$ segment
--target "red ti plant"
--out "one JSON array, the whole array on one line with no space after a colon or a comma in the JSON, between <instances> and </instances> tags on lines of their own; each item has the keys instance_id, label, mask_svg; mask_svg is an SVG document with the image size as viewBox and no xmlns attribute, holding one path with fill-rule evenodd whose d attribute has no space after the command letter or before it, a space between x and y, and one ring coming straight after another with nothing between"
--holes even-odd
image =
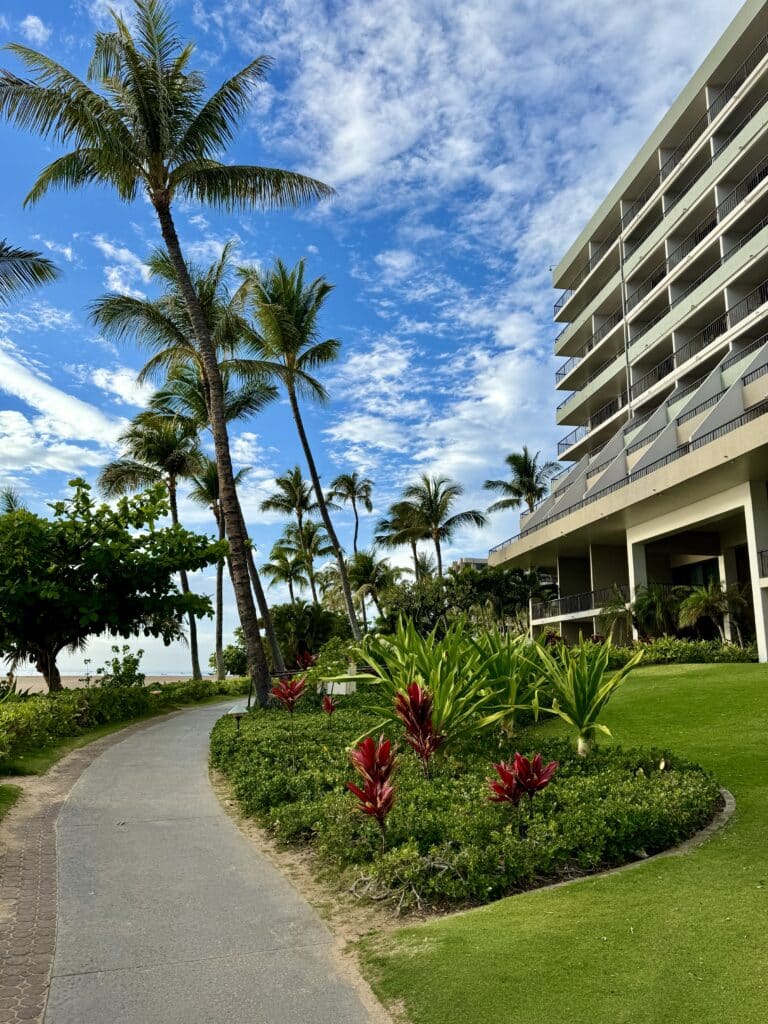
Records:
<instances>
[{"instance_id":1,"label":"red ti plant","mask_svg":"<svg viewBox=\"0 0 768 1024\"><path fill-rule=\"evenodd\" d=\"M446 736L435 731L433 720L433 698L429 691L417 682L411 682L405 692L399 692L394 699L395 713L404 725L406 733L406 740L421 760L425 775L429 778L429 762L433 754L445 742Z\"/></svg>"},{"instance_id":2,"label":"red ti plant","mask_svg":"<svg viewBox=\"0 0 768 1024\"><path fill-rule=\"evenodd\" d=\"M512 768L520 788L532 801L535 793L547 787L559 766L559 762L554 761L544 766L541 753L535 754L531 760L516 752Z\"/></svg>"},{"instance_id":3,"label":"red ti plant","mask_svg":"<svg viewBox=\"0 0 768 1024\"><path fill-rule=\"evenodd\" d=\"M395 791L389 780L395 764L396 751L389 740L382 735L377 743L372 737L365 737L350 753L350 761L362 779L362 787L350 782L346 785L358 800L358 809L362 814L375 818L382 833L382 843L385 835L386 818L393 806Z\"/></svg>"},{"instance_id":4,"label":"red ti plant","mask_svg":"<svg viewBox=\"0 0 768 1024\"><path fill-rule=\"evenodd\" d=\"M328 722L330 727L332 716L337 707L337 702L331 695L324 695L322 702L322 709L328 717Z\"/></svg>"},{"instance_id":5,"label":"red ti plant","mask_svg":"<svg viewBox=\"0 0 768 1024\"><path fill-rule=\"evenodd\" d=\"M291 744L292 759L294 771L296 770L296 750L294 716L295 705L304 693L306 682L306 677L291 677L287 675L280 678L271 690L272 696L288 709L290 716Z\"/></svg>"},{"instance_id":6,"label":"red ti plant","mask_svg":"<svg viewBox=\"0 0 768 1024\"><path fill-rule=\"evenodd\" d=\"M515 807L518 806L524 791L521 787L512 765L502 761L493 765L499 780L488 778L488 782L490 790L489 798L491 802L508 803Z\"/></svg>"},{"instance_id":7,"label":"red ti plant","mask_svg":"<svg viewBox=\"0 0 768 1024\"><path fill-rule=\"evenodd\" d=\"M317 655L313 654L308 651L298 652L296 659L296 662L299 668L305 670L310 668L315 665L318 659Z\"/></svg>"}]
</instances>

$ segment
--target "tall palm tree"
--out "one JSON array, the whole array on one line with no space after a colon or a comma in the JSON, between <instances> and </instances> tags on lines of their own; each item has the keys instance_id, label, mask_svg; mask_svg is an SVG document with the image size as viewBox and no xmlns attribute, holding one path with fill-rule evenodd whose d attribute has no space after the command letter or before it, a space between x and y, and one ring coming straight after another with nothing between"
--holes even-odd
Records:
<instances>
[{"instance_id":1,"label":"tall palm tree","mask_svg":"<svg viewBox=\"0 0 768 1024\"><path fill-rule=\"evenodd\" d=\"M283 541L278 540L273 546L270 552L270 560L262 565L262 571L270 580L270 585L283 584L287 585L291 604L295 604L296 600L295 588L302 588L308 585L308 581L303 556L295 551L291 545L286 546Z\"/></svg>"},{"instance_id":2,"label":"tall palm tree","mask_svg":"<svg viewBox=\"0 0 768 1024\"><path fill-rule=\"evenodd\" d=\"M305 479L299 466L296 466L275 479L275 490L273 494L261 502L260 507L261 512L276 512L283 515L295 518L300 538L304 523L318 511L318 504L314 497L311 483Z\"/></svg>"},{"instance_id":3,"label":"tall palm tree","mask_svg":"<svg viewBox=\"0 0 768 1024\"><path fill-rule=\"evenodd\" d=\"M679 604L678 623L681 628L694 627L703 619L709 621L717 628L721 641L725 642L725 633L723 623L724 616L743 610L747 603L738 585L724 586L716 580L710 579L706 585L694 586Z\"/></svg>"},{"instance_id":4,"label":"tall palm tree","mask_svg":"<svg viewBox=\"0 0 768 1024\"><path fill-rule=\"evenodd\" d=\"M528 506L529 512L533 512L538 501L546 495L551 477L559 468L558 463L549 461L540 465L538 461L541 452L531 453L525 444L521 452L513 452L507 455L505 460L511 473L511 480L486 480L483 485L485 489L495 492L504 496L488 507L488 512L518 508L524 503Z\"/></svg>"},{"instance_id":5,"label":"tall palm tree","mask_svg":"<svg viewBox=\"0 0 768 1024\"><path fill-rule=\"evenodd\" d=\"M154 413L145 412L139 414L118 439L126 454L102 467L98 480L99 487L106 496L111 497L137 491L160 482L164 484L168 493L172 525L178 526L178 484L181 479L190 478L202 468L202 455L196 430L180 422L173 422L159 418ZM188 618L193 679L202 678L199 660L196 619L191 611ZM182 593L186 594L190 591L186 570L180 570L179 574Z\"/></svg>"},{"instance_id":6,"label":"tall palm tree","mask_svg":"<svg viewBox=\"0 0 768 1024\"><path fill-rule=\"evenodd\" d=\"M446 477L423 474L419 480L405 488L403 497L413 505L414 524L420 526L425 534L434 542L438 576L443 577L442 542L451 540L457 529L471 525L480 527L486 524L486 517L479 510L471 510L450 514L455 502L463 493L463 486Z\"/></svg>"},{"instance_id":7,"label":"tall palm tree","mask_svg":"<svg viewBox=\"0 0 768 1024\"><path fill-rule=\"evenodd\" d=\"M115 294L103 296L91 305L91 318L104 333L120 341L130 337L150 350L152 355L139 374L139 381L160 378L162 385L150 401L150 407L166 419L181 417L199 430L211 429L210 395L205 368L173 264L164 250L155 250L147 261L151 275L165 284L165 290L157 299L149 300ZM218 260L205 268L190 267L190 272L219 360L223 416L226 423L255 414L278 397L278 389L243 358L244 337L250 333L250 327L242 315L240 301L229 291L228 280L231 270L231 244L226 244ZM284 663L264 591L255 563L236 487L234 496L241 519L248 572L271 651L276 672L284 671Z\"/></svg>"},{"instance_id":8,"label":"tall palm tree","mask_svg":"<svg viewBox=\"0 0 768 1024\"><path fill-rule=\"evenodd\" d=\"M386 559L378 559L372 549L362 549L353 556L349 563L349 575L350 583L361 604L364 622L367 627L365 607L365 600L369 595L380 618L384 614L381 603L381 594L388 588L396 584L402 574L401 570L390 565Z\"/></svg>"},{"instance_id":9,"label":"tall palm tree","mask_svg":"<svg viewBox=\"0 0 768 1024\"><path fill-rule=\"evenodd\" d=\"M218 469L215 460L203 455L199 468L190 478L192 485L189 492L190 499L197 504L210 508L217 525L219 541L225 539L224 521L220 505ZM223 658L223 581L225 558L220 558L217 563L216 572L215 617L215 655L217 680L223 680L226 674ZM239 485L251 468L243 466L235 476L235 484Z\"/></svg>"},{"instance_id":10,"label":"tall palm tree","mask_svg":"<svg viewBox=\"0 0 768 1024\"><path fill-rule=\"evenodd\" d=\"M243 521L237 501L217 353L179 241L173 216L173 200L200 202L225 209L292 207L332 195L332 189L317 180L281 169L227 163L222 158L252 100L253 90L264 78L271 62L266 56L257 57L206 98L204 75L189 68L194 47L181 41L162 0L135 0L132 27L112 10L113 29L97 33L88 74L91 85L49 57L17 43L10 47L32 76L28 80L8 71L0 72L0 116L47 139L71 148L42 171L24 203L36 203L52 188L78 188L92 184L110 185L124 202L131 202L143 193L154 210L166 248L184 298L201 357L210 398L210 417L221 484L221 504L230 545L233 583L248 656L248 664L260 704L269 702L269 671L261 643L249 575Z\"/></svg>"},{"instance_id":11,"label":"tall palm tree","mask_svg":"<svg viewBox=\"0 0 768 1024\"><path fill-rule=\"evenodd\" d=\"M4 238L0 243L0 303L6 303L20 293L52 281L58 276L59 272L53 263L38 252L19 249L10 245Z\"/></svg>"},{"instance_id":12,"label":"tall palm tree","mask_svg":"<svg viewBox=\"0 0 768 1024\"><path fill-rule=\"evenodd\" d=\"M356 470L352 472L338 475L331 483L328 498L332 502L339 502L343 504L350 504L353 512L354 520L353 549L354 555L358 553L359 517L358 505L370 513L373 509L372 496L373 481L360 475Z\"/></svg>"},{"instance_id":13,"label":"tall palm tree","mask_svg":"<svg viewBox=\"0 0 768 1024\"><path fill-rule=\"evenodd\" d=\"M376 525L373 542L378 546L392 549L408 545L410 547L414 565L414 575L417 580L421 577L421 562L417 544L419 540L431 539L418 515L418 508L414 502L399 500L391 505L386 515L380 519Z\"/></svg>"},{"instance_id":14,"label":"tall palm tree","mask_svg":"<svg viewBox=\"0 0 768 1024\"><path fill-rule=\"evenodd\" d=\"M318 321L323 304L333 287L321 276L307 283L304 276L305 262L301 259L291 271L278 259L272 269L263 272L250 268L242 268L243 291L251 300L259 333L254 349L262 370L281 382L286 391L314 490L319 512L338 565L345 606L354 640L361 639L342 549L333 525L299 406L300 395L322 402L327 400L327 392L319 380L312 375L314 371L334 361L338 356L340 341L332 338L320 340Z\"/></svg>"},{"instance_id":15,"label":"tall palm tree","mask_svg":"<svg viewBox=\"0 0 768 1024\"><path fill-rule=\"evenodd\" d=\"M0 490L0 514L10 514L19 511L26 511L27 507L17 490L9 485Z\"/></svg>"},{"instance_id":16,"label":"tall palm tree","mask_svg":"<svg viewBox=\"0 0 768 1024\"><path fill-rule=\"evenodd\" d=\"M280 542L285 552L297 558L307 577L312 595L313 603L318 604L316 562L334 553L333 548L322 525L312 520L305 520L300 530L297 524L289 524L285 529Z\"/></svg>"}]
</instances>

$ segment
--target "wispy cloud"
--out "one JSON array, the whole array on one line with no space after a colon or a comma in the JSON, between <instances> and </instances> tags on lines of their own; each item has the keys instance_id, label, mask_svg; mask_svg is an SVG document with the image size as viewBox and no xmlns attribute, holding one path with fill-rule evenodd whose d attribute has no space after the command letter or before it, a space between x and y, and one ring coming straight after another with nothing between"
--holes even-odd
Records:
<instances>
[{"instance_id":1,"label":"wispy cloud","mask_svg":"<svg viewBox=\"0 0 768 1024\"><path fill-rule=\"evenodd\" d=\"M37 46L41 46L45 44L51 36L52 30L37 15L29 14L21 21L19 26L23 36L29 42Z\"/></svg>"}]
</instances>

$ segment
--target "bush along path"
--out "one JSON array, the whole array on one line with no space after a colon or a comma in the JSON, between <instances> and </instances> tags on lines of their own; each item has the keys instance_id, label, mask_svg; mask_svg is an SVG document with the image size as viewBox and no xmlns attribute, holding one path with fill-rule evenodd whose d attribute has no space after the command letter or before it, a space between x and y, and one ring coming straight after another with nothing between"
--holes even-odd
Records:
<instances>
[{"instance_id":1,"label":"bush along path","mask_svg":"<svg viewBox=\"0 0 768 1024\"><path fill-rule=\"evenodd\" d=\"M25 936L34 894L25 897L18 928L8 931L9 965L19 967L16 987L1 983L15 1003L0 1010L0 1021L40 1019L34 1013L56 924L56 949L44 1018L45 1024L140 1024L161 1020L166 1024L201 1024L213 1021L283 1024L312 1020L313 1024L368 1024L381 1019L336 968L333 939L320 920L283 877L260 856L223 811L209 784L206 762L209 731L223 709L207 705L116 734L81 775L63 806L61 793L43 813L46 820L37 826L39 853L6 856L5 880L29 878L30 863L36 858L45 866L36 898L44 917L31 923L44 944L30 945ZM57 814L58 910L54 921L56 885L51 825ZM26 797L5 818L8 832L26 804ZM66 757L49 775L64 772L72 759ZM23 983L34 974L36 986L34 998ZM92 746L71 757L88 757Z\"/></svg>"}]
</instances>

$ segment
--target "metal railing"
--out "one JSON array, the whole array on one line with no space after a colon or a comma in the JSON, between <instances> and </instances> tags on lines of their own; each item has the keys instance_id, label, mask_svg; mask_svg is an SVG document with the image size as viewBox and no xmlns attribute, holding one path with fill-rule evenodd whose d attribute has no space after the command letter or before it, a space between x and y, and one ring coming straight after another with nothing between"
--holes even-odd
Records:
<instances>
[{"instance_id":1,"label":"metal railing","mask_svg":"<svg viewBox=\"0 0 768 1024\"><path fill-rule=\"evenodd\" d=\"M556 372L556 379L558 383L568 375L585 357L590 352L621 322L623 312L619 309L609 316L577 352L566 361Z\"/></svg>"},{"instance_id":2,"label":"metal railing","mask_svg":"<svg viewBox=\"0 0 768 1024\"><path fill-rule=\"evenodd\" d=\"M707 374L705 374L682 388L675 390L669 397L670 402L676 402L698 389L706 378Z\"/></svg>"},{"instance_id":3,"label":"metal railing","mask_svg":"<svg viewBox=\"0 0 768 1024\"><path fill-rule=\"evenodd\" d=\"M654 431L629 445L626 450L626 454L628 455L633 453L648 445L658 438L668 425L666 423Z\"/></svg>"},{"instance_id":4,"label":"metal railing","mask_svg":"<svg viewBox=\"0 0 768 1024\"><path fill-rule=\"evenodd\" d=\"M697 449L768 413L768 398L752 407L739 416L680 446L675 450L639 469L633 471L623 478L586 496L578 501L533 525L490 549L491 553L498 551L530 533L535 532L610 494L615 492L671 463Z\"/></svg>"},{"instance_id":5,"label":"metal railing","mask_svg":"<svg viewBox=\"0 0 768 1024\"><path fill-rule=\"evenodd\" d=\"M745 386L753 382L768 373L768 363L764 363L746 375L742 377L742 384Z\"/></svg>"},{"instance_id":6,"label":"metal railing","mask_svg":"<svg viewBox=\"0 0 768 1024\"><path fill-rule=\"evenodd\" d=\"M768 332L746 346L731 353L723 362L721 366L722 370L726 370L740 361L746 356L753 353L768 342Z\"/></svg>"},{"instance_id":7,"label":"metal railing","mask_svg":"<svg viewBox=\"0 0 768 1024\"><path fill-rule=\"evenodd\" d=\"M531 613L533 619L538 619L599 609L608 601L612 601L621 596L625 602L629 600L629 588L625 585L614 585L588 592L556 598L532 605Z\"/></svg>"},{"instance_id":8,"label":"metal railing","mask_svg":"<svg viewBox=\"0 0 768 1024\"><path fill-rule=\"evenodd\" d=\"M726 388L702 401L676 418L676 424L680 426L694 418L699 414L715 406L721 399L728 389Z\"/></svg>"},{"instance_id":9,"label":"metal railing","mask_svg":"<svg viewBox=\"0 0 768 1024\"><path fill-rule=\"evenodd\" d=\"M648 201L690 151L709 125L721 112L737 91L768 53L768 34L762 38L711 104L661 166L641 195L621 217L619 231L616 236L603 242L598 249L590 258L569 289L565 290L554 304L555 316L559 312L622 234L646 206ZM663 211L661 219L639 238L632 241L633 251L647 238L712 164L719 154L763 105L763 100L755 105L740 123L721 143L701 169L672 200Z\"/></svg>"},{"instance_id":10,"label":"metal railing","mask_svg":"<svg viewBox=\"0 0 768 1024\"><path fill-rule=\"evenodd\" d=\"M675 368L674 355L670 354L630 386L631 396L634 399L647 390L656 383L666 377Z\"/></svg>"}]
</instances>

